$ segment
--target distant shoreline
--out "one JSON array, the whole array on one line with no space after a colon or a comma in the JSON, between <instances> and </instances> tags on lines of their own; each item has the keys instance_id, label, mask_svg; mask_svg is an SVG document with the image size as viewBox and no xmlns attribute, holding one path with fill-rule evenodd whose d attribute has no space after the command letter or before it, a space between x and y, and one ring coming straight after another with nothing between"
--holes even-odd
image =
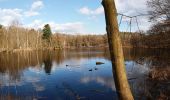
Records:
<instances>
[{"instance_id":1,"label":"distant shoreline","mask_svg":"<svg viewBox=\"0 0 170 100\"><path fill-rule=\"evenodd\" d=\"M99 48L101 49L106 48L110 48L108 46L105 46L101 47L72 47L58 48L49 47L47 48L48 47L42 48L27 48L23 49L25 48L17 49L12 49L0 48L0 53L5 52L15 52L28 51L43 50L55 50L70 49L98 49L96 48L100 49ZM170 49L168 48L164 48L150 47L145 47L147 46L143 47L139 47L127 46L123 46L123 48L136 48L151 49Z\"/></svg>"}]
</instances>

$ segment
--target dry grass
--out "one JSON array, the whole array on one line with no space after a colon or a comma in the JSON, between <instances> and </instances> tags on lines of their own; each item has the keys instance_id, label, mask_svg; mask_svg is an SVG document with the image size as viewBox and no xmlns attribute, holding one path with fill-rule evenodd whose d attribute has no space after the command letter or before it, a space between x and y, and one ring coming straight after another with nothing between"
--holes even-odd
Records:
<instances>
[{"instance_id":1,"label":"dry grass","mask_svg":"<svg viewBox=\"0 0 170 100\"><path fill-rule=\"evenodd\" d=\"M151 78L153 80L162 81L166 81L170 80L170 67L166 67L162 68L163 67L159 68L155 68L151 69L151 71L149 73L149 78Z\"/></svg>"}]
</instances>

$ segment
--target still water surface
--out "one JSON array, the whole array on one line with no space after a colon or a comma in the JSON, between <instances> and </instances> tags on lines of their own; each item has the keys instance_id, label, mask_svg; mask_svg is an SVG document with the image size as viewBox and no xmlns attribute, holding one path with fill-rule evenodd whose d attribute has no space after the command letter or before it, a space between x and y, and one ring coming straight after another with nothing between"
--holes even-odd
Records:
<instances>
[{"instance_id":1,"label":"still water surface","mask_svg":"<svg viewBox=\"0 0 170 100\"><path fill-rule=\"evenodd\" d=\"M107 49L87 49L85 50L68 50L46 51L20 52L10 53L1 53L0 56L0 100L117 100L116 92L110 59L109 52ZM169 79L167 75L167 81L154 81L149 78L149 73L153 68L158 67L165 67L167 68L170 64L169 51L161 50L157 50L137 49L124 49L125 61L126 68L129 81L133 94L136 100L158 99L163 97L168 98L170 93ZM105 64L97 65L96 66L96 62L102 62Z\"/></svg>"}]
</instances>

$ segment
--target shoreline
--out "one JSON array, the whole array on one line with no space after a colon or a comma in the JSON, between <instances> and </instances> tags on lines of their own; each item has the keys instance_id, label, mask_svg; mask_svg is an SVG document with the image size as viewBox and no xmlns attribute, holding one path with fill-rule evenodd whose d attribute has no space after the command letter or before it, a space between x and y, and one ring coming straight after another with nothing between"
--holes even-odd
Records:
<instances>
[{"instance_id":1,"label":"shoreline","mask_svg":"<svg viewBox=\"0 0 170 100\"><path fill-rule=\"evenodd\" d=\"M58 48L48 47L50 48L27 48L23 49L25 48L17 49L10 49L0 48L0 53L7 52L17 52L28 51L43 50L55 50L70 49L86 49L101 48L110 48L107 46L103 47L72 47ZM123 46L123 48L127 48L131 49L135 48L150 49L170 49L170 48L165 48L151 47L139 47L127 46Z\"/></svg>"}]
</instances>

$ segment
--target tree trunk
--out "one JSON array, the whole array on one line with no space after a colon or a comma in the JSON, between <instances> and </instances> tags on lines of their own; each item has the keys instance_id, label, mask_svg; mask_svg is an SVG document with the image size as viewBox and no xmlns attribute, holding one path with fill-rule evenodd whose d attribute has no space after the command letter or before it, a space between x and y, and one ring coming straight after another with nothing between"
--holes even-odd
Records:
<instances>
[{"instance_id":1,"label":"tree trunk","mask_svg":"<svg viewBox=\"0 0 170 100\"><path fill-rule=\"evenodd\" d=\"M120 100L133 100L133 98L129 85L127 78L126 73L124 62L123 50L122 47L119 31L117 19L117 13L114 0L103 0L102 3L103 6L105 11L106 27L108 38L110 53L112 62L112 66L113 74L117 91L118 95Z\"/></svg>"}]
</instances>

